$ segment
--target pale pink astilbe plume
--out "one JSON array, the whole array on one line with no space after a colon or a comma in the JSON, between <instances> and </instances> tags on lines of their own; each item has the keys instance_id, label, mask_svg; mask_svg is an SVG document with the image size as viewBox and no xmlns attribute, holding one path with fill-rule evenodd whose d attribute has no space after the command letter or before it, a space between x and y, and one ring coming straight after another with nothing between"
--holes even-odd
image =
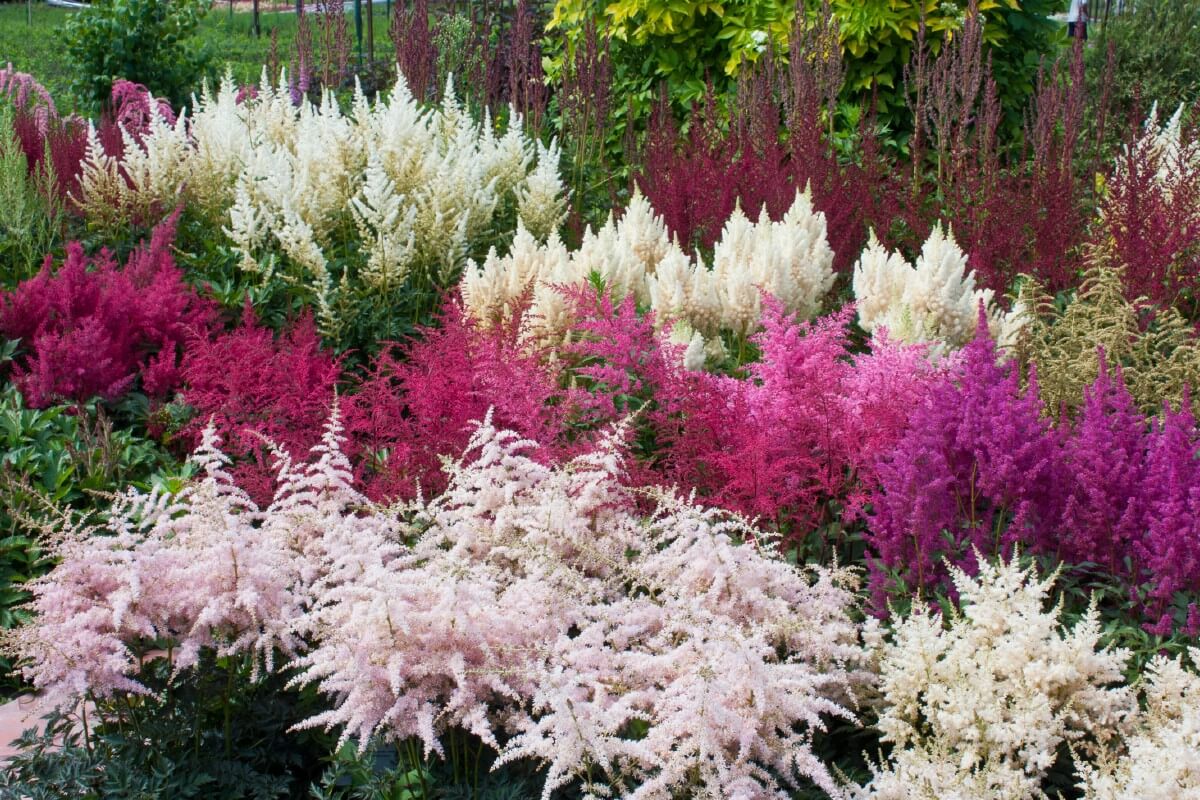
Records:
<instances>
[{"instance_id":1,"label":"pale pink astilbe plume","mask_svg":"<svg viewBox=\"0 0 1200 800\"><path fill-rule=\"evenodd\" d=\"M55 703L66 703L87 693L104 698L120 692L143 693L136 654L151 642L166 641L175 673L194 667L205 649L220 655L254 654L255 668L274 669L277 652L291 657L303 647L295 626L307 597L294 530L306 530L302 502L294 501L284 508L289 525L272 524L246 494L235 485L213 426L208 427L192 460L201 476L174 497L156 489L146 495L131 489L111 510L107 531L93 530L66 536L60 550L60 565L32 585L35 623L16 634L14 650L23 662L23 674ZM319 461L306 474L309 486L317 486L312 473L331 468ZM309 523L307 531L322 531L323 525Z\"/></svg>"},{"instance_id":2,"label":"pale pink astilbe plume","mask_svg":"<svg viewBox=\"0 0 1200 800\"><path fill-rule=\"evenodd\" d=\"M409 552L381 549L371 556L369 541L335 559L319 589L306 627L318 634L313 648L297 661L299 684L314 683L334 701L334 708L307 721L304 726L343 727L343 737L421 738L427 750L440 752L439 737L448 727L464 727L497 747L498 733L515 734L501 750L501 760L531 757L549 764L545 793L592 775L640 798L668 798L697 776L712 796L766 797L779 792L771 769L836 789L808 746L810 734L830 715L846 717L862 656L848 611L855 601L846 575L819 569L799 572L755 545L761 535L722 512L706 511L660 492L650 493L659 510L648 519L638 513L635 493L621 485L623 431L610 431L593 451L555 468L530 457L536 443L495 429L489 419L479 426L462 461L451 466L447 492L420 511L422 533ZM644 739L629 739L626 727L635 719L649 726Z\"/></svg>"}]
</instances>

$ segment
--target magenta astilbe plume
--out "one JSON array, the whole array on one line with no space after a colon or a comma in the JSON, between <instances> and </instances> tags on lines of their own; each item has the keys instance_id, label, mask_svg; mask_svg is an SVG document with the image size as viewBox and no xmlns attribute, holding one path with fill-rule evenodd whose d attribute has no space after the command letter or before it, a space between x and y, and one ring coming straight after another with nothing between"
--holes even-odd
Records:
<instances>
[{"instance_id":1,"label":"magenta astilbe plume","mask_svg":"<svg viewBox=\"0 0 1200 800\"><path fill-rule=\"evenodd\" d=\"M1065 505L1057 554L1069 563L1095 562L1115 576L1124 575L1128 569L1124 560L1144 530L1147 521L1143 492L1146 468L1147 421L1137 410L1123 383L1119 370L1111 377L1101 353L1101 373L1086 393L1085 403L1078 420L1065 443L1065 455L1074 478Z\"/></svg>"},{"instance_id":2,"label":"magenta astilbe plume","mask_svg":"<svg viewBox=\"0 0 1200 800\"><path fill-rule=\"evenodd\" d=\"M1200 593L1200 435L1188 403L1177 412L1167 408L1153 430L1145 471L1147 526L1144 536L1134 544L1133 554L1145 573L1153 578L1153 586L1144 598L1149 630L1160 635L1169 634L1176 624L1169 606L1178 592L1185 592L1194 597ZM1190 636L1200 635L1200 614L1194 601L1189 607L1184 630Z\"/></svg>"},{"instance_id":3,"label":"magenta astilbe plume","mask_svg":"<svg viewBox=\"0 0 1200 800\"><path fill-rule=\"evenodd\" d=\"M62 400L82 401L96 396L111 401L130 389L140 374L144 391L152 397L165 397L178 383L176 360L179 350L192 333L206 330L214 318L214 307L184 282L182 274L175 266L170 250L177 216L173 216L154 230L150 241L132 254L123 268L118 268L106 251L89 260L78 242L68 244L66 261L56 272L49 257L39 275L19 285L15 291L0 297L0 335L22 341L23 356L18 357L13 373L16 382L32 406L41 407Z\"/></svg>"},{"instance_id":4,"label":"magenta astilbe plume","mask_svg":"<svg viewBox=\"0 0 1200 800\"><path fill-rule=\"evenodd\" d=\"M143 85L120 78L113 83L110 102L113 112L113 120L136 138L147 132L153 119L158 117L168 124L174 125L177 117L167 100L153 97L147 88Z\"/></svg>"},{"instance_id":5,"label":"magenta astilbe plume","mask_svg":"<svg viewBox=\"0 0 1200 800\"><path fill-rule=\"evenodd\" d=\"M986 554L1019 541L1043 546L1053 541L1062 506L1061 491L1067 484L1060 437L1042 416L1035 379L1023 393L1016 367L996 365L996 349L983 324L977 337L965 348L956 374L941 381L909 418L909 429L877 467L879 486L872 499L873 510L868 540L875 552L871 580L874 599L879 605L890 588L886 570L895 570L909 586L945 585L947 574L942 558L966 567L973 567L972 545Z\"/></svg>"},{"instance_id":6,"label":"magenta astilbe plume","mask_svg":"<svg viewBox=\"0 0 1200 800\"><path fill-rule=\"evenodd\" d=\"M185 438L197 443L208 425L224 440L227 454L239 460L232 473L256 501L265 504L273 494L275 473L266 439L291 453L305 453L319 441L340 373L340 361L322 347L311 317L303 316L282 336L258 324L248 307L243 324L233 331L213 338L197 338L189 342L182 364L183 399L197 414L184 432Z\"/></svg>"},{"instance_id":7,"label":"magenta astilbe plume","mask_svg":"<svg viewBox=\"0 0 1200 800\"><path fill-rule=\"evenodd\" d=\"M476 329L457 302L449 302L440 315L437 326L419 330L419 337L400 352L384 351L374 361L371 372L345 404L349 452L357 457L356 476L365 492L374 499L413 499L419 490L426 496L435 496L446 486L441 459L461 453L474 429L473 423L491 413L496 422L549 449L561 438L567 409L555 372L546 366L539 354L518 340L516 325L485 332Z\"/></svg>"},{"instance_id":8,"label":"magenta astilbe plume","mask_svg":"<svg viewBox=\"0 0 1200 800\"><path fill-rule=\"evenodd\" d=\"M711 377L713 395L726 398L724 403L688 403L688 418L671 459L675 476L724 508L781 522L786 519L807 533L824 508L820 500L843 493L850 442L841 403L852 367L846 359L847 327L852 308L814 322L796 324L774 299L764 298L763 329L753 339L762 351L760 360L750 365L748 380Z\"/></svg>"}]
</instances>

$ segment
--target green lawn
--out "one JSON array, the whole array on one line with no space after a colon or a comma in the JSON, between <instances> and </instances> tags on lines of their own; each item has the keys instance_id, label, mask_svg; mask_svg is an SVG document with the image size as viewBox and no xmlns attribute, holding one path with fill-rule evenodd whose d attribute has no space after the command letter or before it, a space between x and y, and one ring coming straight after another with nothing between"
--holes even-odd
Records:
<instances>
[{"instance_id":1,"label":"green lawn","mask_svg":"<svg viewBox=\"0 0 1200 800\"><path fill-rule=\"evenodd\" d=\"M28 20L24 3L0 3L0 68L10 61L17 70L32 73L50 90L62 111L72 110L73 103L67 91L73 66L63 58L56 31L73 11L33 4L31 26ZM291 58L296 26L294 13L265 13L261 15L263 36L259 39L251 36L251 14L239 12L230 15L227 5L217 4L202 23L199 34L213 53L214 76L219 76L227 64L232 68L236 79L241 83L256 82L269 53L271 30L276 31L280 59L285 65ZM391 51L392 46L387 34L388 23L383 5L375 7L375 36L377 57L386 57ZM354 31L353 13L348 13L350 33L353 41Z\"/></svg>"}]
</instances>

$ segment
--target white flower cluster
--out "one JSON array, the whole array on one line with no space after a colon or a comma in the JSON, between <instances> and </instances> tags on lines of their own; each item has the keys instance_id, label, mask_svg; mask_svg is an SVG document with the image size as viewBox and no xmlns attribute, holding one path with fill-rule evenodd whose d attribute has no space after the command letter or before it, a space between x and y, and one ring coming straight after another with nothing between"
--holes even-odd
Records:
<instances>
[{"instance_id":1,"label":"white flower cluster","mask_svg":"<svg viewBox=\"0 0 1200 800\"><path fill-rule=\"evenodd\" d=\"M182 117L172 126L157 118L140 140L125 132L122 158L107 157L93 131L90 137L81 180L81 204L88 214L106 219L117 213L174 205L181 193L198 212L228 223L225 230L247 270L271 273L282 260L288 278L310 286L327 315L336 279L330 272L331 250L341 244L364 259L349 277L371 290L401 285L413 269L425 270L427 279L447 286L472 247L480 245L505 207L514 210L527 229L541 238L550 235L565 218L565 189L558 175L558 146L543 146L524 135L518 116L499 137L489 117L477 123L456 100L452 85L439 108L423 109L400 78L390 93L371 103L358 87L347 114L327 92L318 106L306 101L295 107L284 82L272 87L265 76L257 95L238 102L236 85L227 76L214 96L207 88L195 102L190 125ZM358 238L345 241L351 230Z\"/></svg>"},{"instance_id":2,"label":"white flower cluster","mask_svg":"<svg viewBox=\"0 0 1200 800\"><path fill-rule=\"evenodd\" d=\"M935 227L924 244L915 264L909 264L900 253L887 251L873 234L866 249L854 267L852 285L861 326L870 333L886 327L890 338L907 343L931 343L934 352L963 345L974 336L978 324L980 302L985 307L991 333L1003 344L1014 342L1018 328L1026 317L1018 309L1005 315L993 303L993 292L989 289L976 289L975 273L967 269L967 257L950 234L939 225Z\"/></svg>"},{"instance_id":3,"label":"white flower cluster","mask_svg":"<svg viewBox=\"0 0 1200 800\"><path fill-rule=\"evenodd\" d=\"M715 245L711 269L700 258L692 259L670 237L665 225L644 197L636 193L620 220L609 219L598 231L586 231L580 249L570 253L555 235L543 245L527 232L519 230L510 253L502 258L492 251L482 265L471 263L463 277L462 293L466 307L475 319L486 325L512 314L525 299L532 303L527 316L534 333L551 339L562 338L570 324L569 304L557 286L578 285L599 277L618 299L631 294L658 313L660 321L677 323L674 336L700 347L706 337L711 344L722 329L746 336L756 328L761 311L762 291L777 297L789 312L808 318L817 314L821 300L834 283L833 253L827 241L825 215L814 210L809 193L800 193L781 221L771 221L764 211L754 223L738 208L726 223L721 240Z\"/></svg>"},{"instance_id":4,"label":"white flower cluster","mask_svg":"<svg viewBox=\"0 0 1200 800\"><path fill-rule=\"evenodd\" d=\"M1132 734L1124 738L1124 753L1100 759L1099 766L1082 765L1080 769L1085 800L1197 800L1200 796L1200 675L1185 670L1181 661L1158 656L1151 661L1146 671L1145 707ZM1200 666L1200 649L1192 648L1189 653L1193 666Z\"/></svg>"},{"instance_id":5,"label":"white flower cluster","mask_svg":"<svg viewBox=\"0 0 1200 800\"><path fill-rule=\"evenodd\" d=\"M1174 185L1177 172L1182 169L1200 169L1200 147L1186 143L1183 133L1183 123L1184 105L1180 105L1168 121L1160 126L1158 107L1156 101L1143 125L1144 134L1133 146L1134 152L1145 152L1157 166L1159 185L1169 192ZM1117 169L1122 169L1122 160L1118 158Z\"/></svg>"},{"instance_id":6,"label":"white flower cluster","mask_svg":"<svg viewBox=\"0 0 1200 800\"><path fill-rule=\"evenodd\" d=\"M889 642L879 644L882 703L878 727L895 749L858 797L873 800L960 799L1017 800L1044 797L1039 784L1064 743L1104 742L1122 731L1136 706L1131 689L1122 685L1126 650L1097 650L1102 628L1095 607L1071 630L1063 630L1057 613L1044 610L1053 577L1041 582L1014 559L1011 563L982 564L976 578L955 570L954 583L961 597L961 610L946 621L918 601L909 616L896 626Z\"/></svg>"}]
</instances>

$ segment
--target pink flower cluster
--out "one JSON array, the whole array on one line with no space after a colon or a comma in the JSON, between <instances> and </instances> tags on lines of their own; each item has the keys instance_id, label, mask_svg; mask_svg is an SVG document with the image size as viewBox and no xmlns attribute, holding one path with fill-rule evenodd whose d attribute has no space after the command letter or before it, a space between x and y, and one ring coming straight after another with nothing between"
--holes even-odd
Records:
<instances>
[{"instance_id":1,"label":"pink flower cluster","mask_svg":"<svg viewBox=\"0 0 1200 800\"><path fill-rule=\"evenodd\" d=\"M546 795L566 783L621 785L629 797L665 800L698 783L714 797L766 798L804 777L837 794L835 779L811 750L811 735L833 717L852 718L855 688L866 678L858 628L853 621L854 579L847 571L792 567L761 545L763 535L740 519L657 491L649 518L637 510L634 492L622 486L619 435L606 436L595 449L555 468L528 456L536 444L482 422L470 439L464 460L448 466L449 488L435 502L417 507L411 528L354 491L336 413L306 464L277 453L280 487L269 506L261 510L234 485L211 427L194 457L202 477L179 496L130 494L114 508L110 535L67 536L58 568L33 584L37 622L13 638L27 677L57 701L142 691L137 654L148 641L167 639L176 673L196 665L199 652L250 653L269 670L278 655L293 657L296 684L316 684L331 706L300 727L339 727L343 737L421 738L427 750L440 751L439 737L452 726L470 730L500 750L501 760L531 757L548 765ZM634 722L647 730L640 739L627 733Z\"/></svg>"},{"instance_id":2,"label":"pink flower cluster","mask_svg":"<svg viewBox=\"0 0 1200 800\"><path fill-rule=\"evenodd\" d=\"M123 268L116 265L107 250L89 259L79 243L68 244L65 262L56 270L49 256L39 274L8 293L0 294L0 336L21 340L22 350L13 369L13 378L31 406L41 407L60 401L81 401L96 397L111 400L125 393L140 379L142 389L152 397L164 397L179 384L178 360L183 343L196 332L206 330L214 319L214 307L186 284L170 253L176 216L156 228L150 240L132 253Z\"/></svg>"}]
</instances>

